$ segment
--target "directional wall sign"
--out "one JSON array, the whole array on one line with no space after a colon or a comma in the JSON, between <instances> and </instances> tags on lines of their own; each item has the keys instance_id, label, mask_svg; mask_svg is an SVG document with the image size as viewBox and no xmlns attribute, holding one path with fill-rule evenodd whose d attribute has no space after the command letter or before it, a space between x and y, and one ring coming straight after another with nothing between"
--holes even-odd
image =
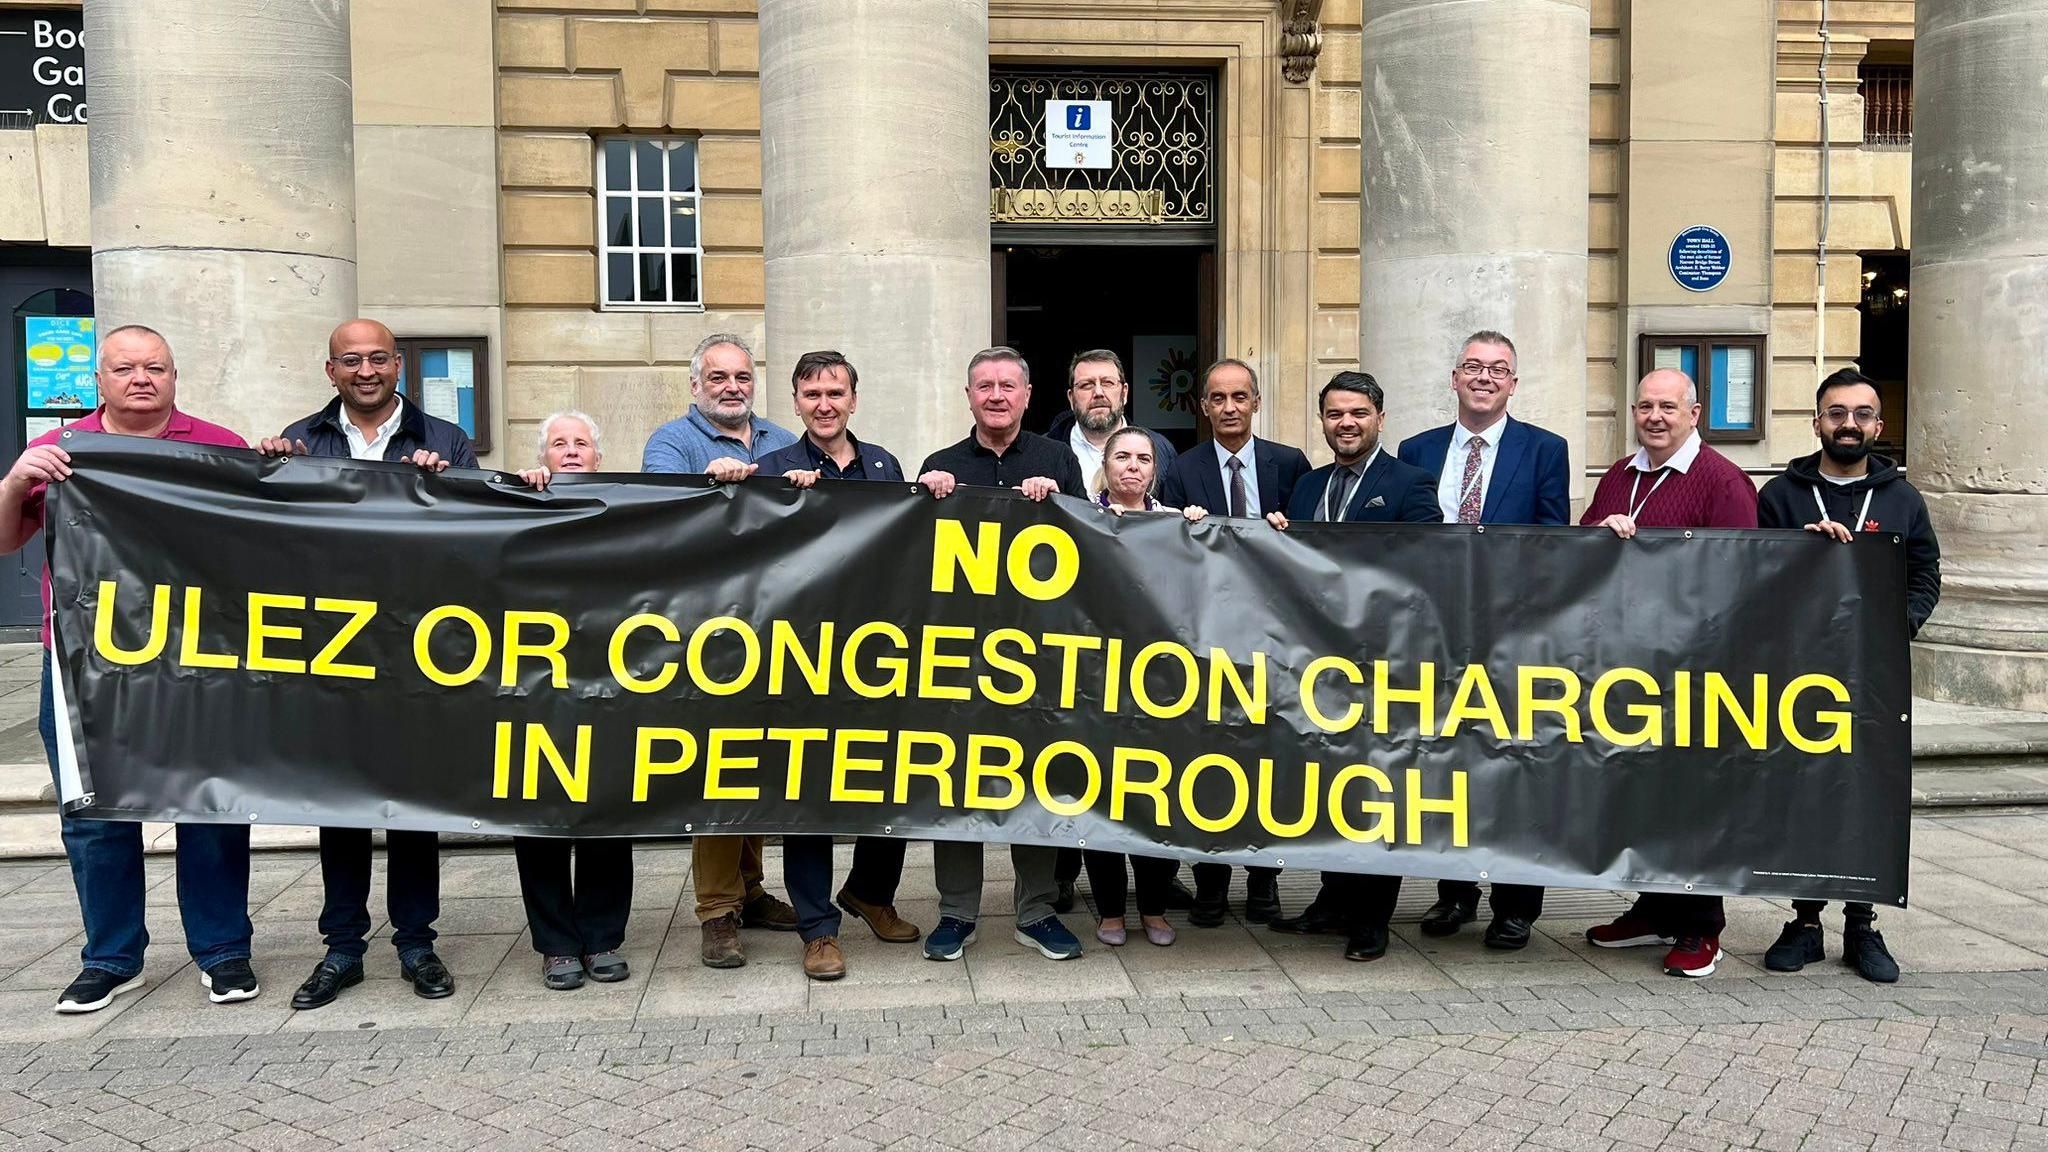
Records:
<instances>
[{"instance_id":1,"label":"directional wall sign","mask_svg":"<svg viewBox=\"0 0 2048 1152\"><path fill-rule=\"evenodd\" d=\"M1674 239L1669 254L1669 268L1675 280L1685 289L1695 292L1706 292L1718 287L1729 274L1732 256L1729 241L1716 228L1700 225L1686 228Z\"/></svg>"},{"instance_id":2,"label":"directional wall sign","mask_svg":"<svg viewBox=\"0 0 2048 1152\"><path fill-rule=\"evenodd\" d=\"M12 9L0 7L0 128L27 128L39 123L84 123L87 119L82 16L80 9Z\"/></svg>"},{"instance_id":3,"label":"directional wall sign","mask_svg":"<svg viewBox=\"0 0 2048 1152\"><path fill-rule=\"evenodd\" d=\"M1112 150L1113 122L1112 104L1108 101L1047 100L1046 104L1045 141L1045 167L1050 168L1108 169L1113 166Z\"/></svg>"}]
</instances>

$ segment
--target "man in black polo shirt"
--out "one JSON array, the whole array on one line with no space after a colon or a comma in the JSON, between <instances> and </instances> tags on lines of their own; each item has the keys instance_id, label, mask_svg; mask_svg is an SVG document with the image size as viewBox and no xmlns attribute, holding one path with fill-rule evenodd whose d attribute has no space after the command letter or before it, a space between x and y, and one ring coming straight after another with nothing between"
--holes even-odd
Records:
<instances>
[{"instance_id":1,"label":"man in black polo shirt","mask_svg":"<svg viewBox=\"0 0 2048 1152\"><path fill-rule=\"evenodd\" d=\"M1066 446L1022 430L1021 422L1030 398L1029 370L1020 353L1006 346L983 350L970 359L966 392L975 425L965 439L928 457L920 471L919 482L939 498L950 494L957 485L1016 488L1038 501L1055 492L1081 499L1088 498L1075 456ZM983 881L983 845L974 842L940 841L934 844L934 874L940 897L940 922L926 938L924 950L928 960L957 961L974 938ZM1076 959L1082 950L1080 942L1055 914L1057 848L1035 845L1012 845L1017 942L1055 960Z\"/></svg>"}]
</instances>

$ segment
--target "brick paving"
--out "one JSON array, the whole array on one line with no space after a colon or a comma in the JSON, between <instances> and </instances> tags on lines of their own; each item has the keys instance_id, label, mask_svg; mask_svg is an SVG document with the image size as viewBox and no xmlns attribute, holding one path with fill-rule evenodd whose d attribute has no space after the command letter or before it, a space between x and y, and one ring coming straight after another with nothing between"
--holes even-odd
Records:
<instances>
[{"instance_id":1,"label":"brick paving","mask_svg":"<svg viewBox=\"0 0 2048 1152\"><path fill-rule=\"evenodd\" d=\"M1291 938L1241 925L1183 930L1174 948L1097 946L1085 909L1067 918L1090 947L1082 960L1056 965L1010 944L1004 853L991 853L983 937L960 964L937 964L848 928L849 978L828 986L804 981L793 935L748 932L749 967L718 973L696 964L685 846L641 845L627 983L556 994L540 989L508 852L465 849L444 857L443 946L461 985L451 1000L420 1002L401 982L381 922L366 982L321 1011L291 1013L288 992L317 958L318 865L307 853L262 854L251 887L263 997L243 1005L209 1006L181 949L168 859L152 858L150 989L92 1017L56 1017L54 993L74 973L79 939L68 874L57 861L0 863L0 1148L673 1148L807 1150L891 1148L2048 1149L2048 882L2048 817L2021 812L1915 819L1915 907L1880 917L1908 976L1891 987L1866 984L1832 960L1796 976L1764 973L1760 958L1787 912L1768 901L1730 900L1729 961L1714 979L1689 983L1656 975L1654 950L1597 952L1577 935L1622 905L1613 893L1553 892L1537 941L1524 954L1487 953L1472 930L1442 942L1414 930L1431 885L1410 883L1387 959L1346 964L1332 938ZM928 850L916 848L906 872L900 905L926 927L935 917ZM1308 899L1315 876L1282 878L1289 909Z\"/></svg>"}]
</instances>

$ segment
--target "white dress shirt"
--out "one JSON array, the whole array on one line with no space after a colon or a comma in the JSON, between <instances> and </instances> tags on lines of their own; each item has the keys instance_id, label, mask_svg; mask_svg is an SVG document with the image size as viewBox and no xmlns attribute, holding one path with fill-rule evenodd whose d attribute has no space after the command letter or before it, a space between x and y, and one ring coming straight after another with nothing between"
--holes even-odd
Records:
<instances>
[{"instance_id":1,"label":"white dress shirt","mask_svg":"<svg viewBox=\"0 0 2048 1152\"><path fill-rule=\"evenodd\" d=\"M1229 502L1232 489L1232 475L1228 462L1234 455L1243 462L1242 473L1246 496L1245 514L1250 517L1261 517L1264 511L1261 501L1255 453L1257 437L1248 438L1239 451L1233 454L1216 441L1214 446L1224 499L1224 508L1217 510L1228 516L1230 512Z\"/></svg>"},{"instance_id":2,"label":"white dress shirt","mask_svg":"<svg viewBox=\"0 0 2048 1152\"><path fill-rule=\"evenodd\" d=\"M1682 474L1686 473L1699 456L1703 442L1696 428L1686 440L1662 466ZM1640 473L1649 474L1660 470L1658 466L1652 465L1647 448L1639 448L1631 460L1630 467Z\"/></svg>"},{"instance_id":3,"label":"white dress shirt","mask_svg":"<svg viewBox=\"0 0 2048 1152\"><path fill-rule=\"evenodd\" d=\"M1454 424L1451 440L1440 476L1437 495L1440 510L1446 523L1457 523L1459 509L1464 494L1460 488L1472 440L1482 435L1485 439L1478 477L1479 499L1483 509L1499 450L1499 442L1507 420L1505 411L1492 425L1476 433L1468 429L1461 423Z\"/></svg>"},{"instance_id":4,"label":"white dress shirt","mask_svg":"<svg viewBox=\"0 0 2048 1152\"><path fill-rule=\"evenodd\" d=\"M1104 465L1104 450L1089 441L1077 418L1069 432L1069 445L1080 467L1083 485L1092 491L1097 489L1097 473Z\"/></svg>"},{"instance_id":5,"label":"white dress shirt","mask_svg":"<svg viewBox=\"0 0 2048 1152\"><path fill-rule=\"evenodd\" d=\"M390 416L380 424L374 437L366 439L363 433L349 417L345 407L341 412L343 429L349 446L352 458L359 461L374 461L383 459L386 445L402 419L406 401L399 396Z\"/></svg>"}]
</instances>

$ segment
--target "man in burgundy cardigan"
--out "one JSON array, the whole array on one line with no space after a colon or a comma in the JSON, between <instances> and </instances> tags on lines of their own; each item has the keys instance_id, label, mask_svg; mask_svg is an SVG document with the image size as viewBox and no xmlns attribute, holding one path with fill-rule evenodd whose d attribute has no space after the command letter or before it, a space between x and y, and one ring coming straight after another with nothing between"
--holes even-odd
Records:
<instances>
[{"instance_id":1,"label":"man in burgundy cardigan","mask_svg":"<svg viewBox=\"0 0 2048 1152\"><path fill-rule=\"evenodd\" d=\"M1639 381L1632 413L1640 450L1614 463L1600 481L1580 523L1606 527L1625 540L1640 528L1757 528L1758 498L1756 487L1738 466L1702 443L1697 429L1700 407L1694 382L1681 371L1657 369ZM1722 956L1718 938L1726 924L1721 897L1646 892L1639 895L1631 909L1613 922L1587 930L1587 940L1598 947L1619 948L1659 944L1671 947L1663 962L1666 974L1697 979L1711 975Z\"/></svg>"}]
</instances>

